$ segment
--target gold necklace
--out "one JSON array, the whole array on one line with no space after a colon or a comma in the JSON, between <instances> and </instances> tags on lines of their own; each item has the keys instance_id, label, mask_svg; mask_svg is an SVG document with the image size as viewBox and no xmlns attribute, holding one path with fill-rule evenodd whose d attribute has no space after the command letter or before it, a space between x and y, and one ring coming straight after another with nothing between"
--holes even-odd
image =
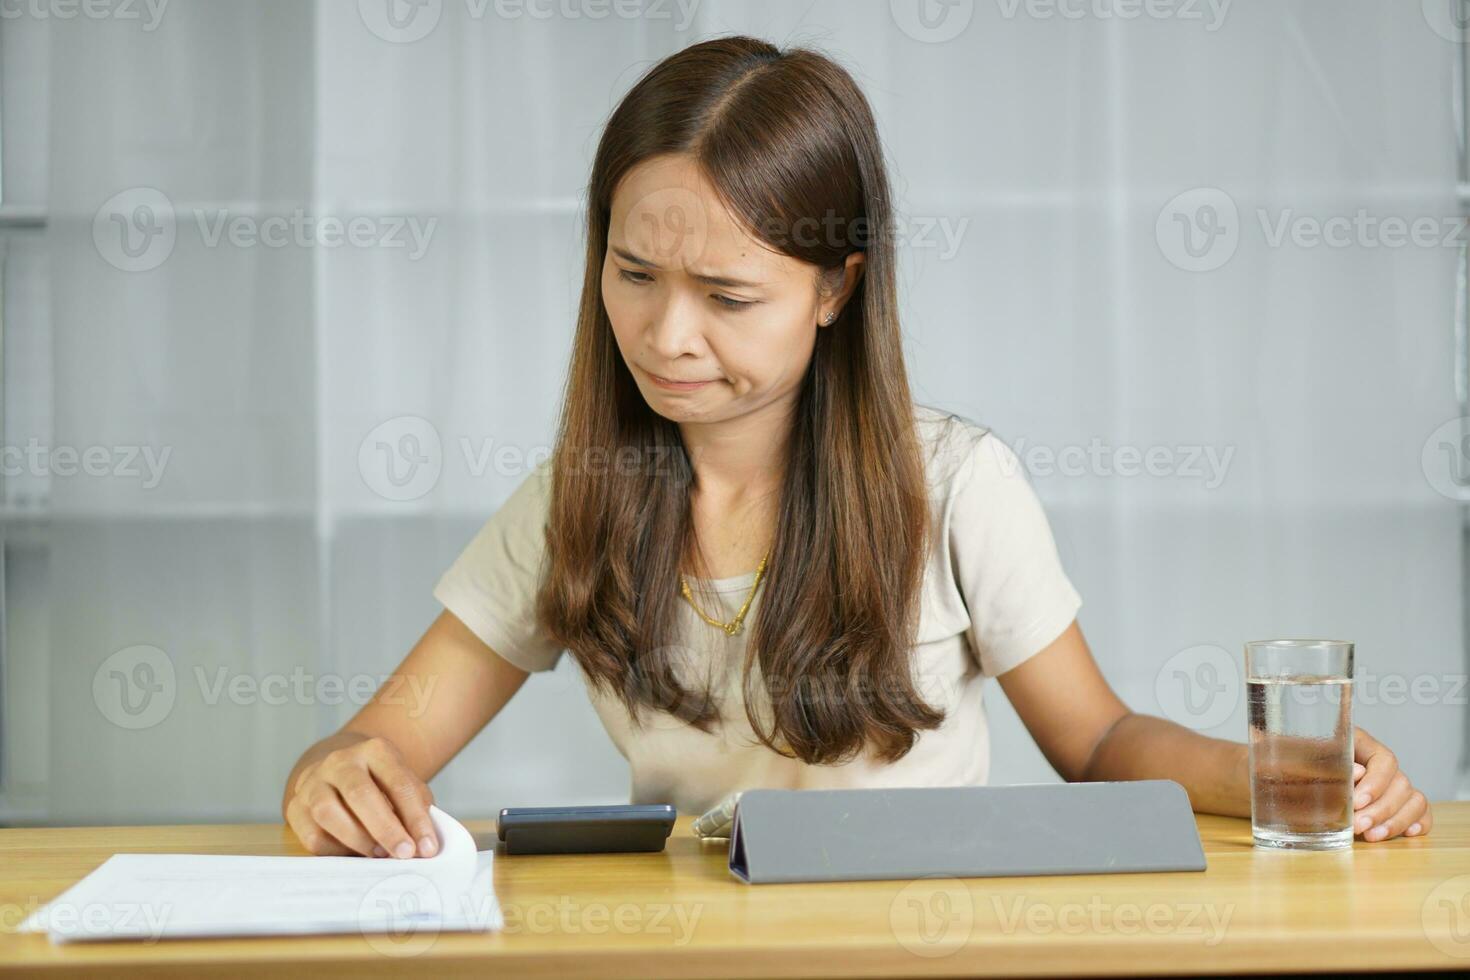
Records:
<instances>
[{"instance_id":1,"label":"gold necklace","mask_svg":"<svg viewBox=\"0 0 1470 980\"><path fill-rule=\"evenodd\" d=\"M705 622L724 631L729 637L739 633L743 627L743 620L759 587L765 572L769 555L769 550L759 563L753 584L750 591L736 616L727 624L707 616L695 603L687 580L681 574L681 592L683 596Z\"/></svg>"}]
</instances>

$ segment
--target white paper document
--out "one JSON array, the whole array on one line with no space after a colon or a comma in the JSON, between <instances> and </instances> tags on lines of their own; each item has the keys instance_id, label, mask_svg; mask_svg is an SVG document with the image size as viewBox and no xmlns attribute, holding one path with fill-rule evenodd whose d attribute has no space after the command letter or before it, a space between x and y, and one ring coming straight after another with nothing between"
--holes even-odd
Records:
<instances>
[{"instance_id":1,"label":"white paper document","mask_svg":"<svg viewBox=\"0 0 1470 980\"><path fill-rule=\"evenodd\" d=\"M442 847L433 857L409 859L311 856L303 857L166 854L115 854L81 881L31 915L19 928L23 931L45 931L54 943L87 940L359 933L386 942L431 937L439 932L502 930L504 921L493 890L493 850L478 855L472 835L447 813L432 805L429 809Z\"/></svg>"}]
</instances>

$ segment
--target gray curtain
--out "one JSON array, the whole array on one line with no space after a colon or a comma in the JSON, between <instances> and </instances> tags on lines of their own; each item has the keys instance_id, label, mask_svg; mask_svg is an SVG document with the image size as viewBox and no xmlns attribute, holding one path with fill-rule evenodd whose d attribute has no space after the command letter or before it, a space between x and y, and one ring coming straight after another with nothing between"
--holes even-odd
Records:
<instances>
[{"instance_id":1,"label":"gray curtain","mask_svg":"<svg viewBox=\"0 0 1470 980\"><path fill-rule=\"evenodd\" d=\"M5 670L0 819L57 823L276 818L283 778L302 748L341 724L437 614L431 584L549 445L581 282L581 206L591 157L605 116L645 67L682 46L725 31L823 47L857 75L878 115L902 214L902 296L908 361L917 397L991 425L1026 460L1084 604L1080 620L1109 679L1133 708L1242 740L1241 644L1250 638L1321 635L1358 642L1358 722L1390 743L1431 799L1452 796L1464 708L1458 508L1422 463L1430 434L1458 414L1452 382L1455 246L1391 245L1359 227L1345 246L1309 242L1311 225L1345 217L1444 219L1456 213L1452 67L1459 52L1416 4L1296 0L1127 19L1107 5L960 3L937 20L900 1L657 3L642 16L499 16L493 3L172 1L157 24L101 19L4 21L5 159L44 157L26 227L6 228L5 444L98 450L93 474L53 461L5 476ZM434 784L442 806L468 817L509 805L626 800L627 767L607 741L570 663L532 681ZM1056 779L999 693L992 689L993 782ZM1385 675L1430 679L1435 694L1394 696Z\"/></svg>"}]
</instances>

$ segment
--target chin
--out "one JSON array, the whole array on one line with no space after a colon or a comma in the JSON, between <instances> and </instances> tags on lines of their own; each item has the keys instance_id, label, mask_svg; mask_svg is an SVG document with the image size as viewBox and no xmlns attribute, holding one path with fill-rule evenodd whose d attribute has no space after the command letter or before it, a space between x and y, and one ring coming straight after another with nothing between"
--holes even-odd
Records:
<instances>
[{"instance_id":1,"label":"chin","mask_svg":"<svg viewBox=\"0 0 1470 980\"><path fill-rule=\"evenodd\" d=\"M669 393L654 388L653 392L645 392L645 402L652 411L669 421L678 422L701 422L710 421L708 409L689 404L686 400L680 397L667 397Z\"/></svg>"}]
</instances>

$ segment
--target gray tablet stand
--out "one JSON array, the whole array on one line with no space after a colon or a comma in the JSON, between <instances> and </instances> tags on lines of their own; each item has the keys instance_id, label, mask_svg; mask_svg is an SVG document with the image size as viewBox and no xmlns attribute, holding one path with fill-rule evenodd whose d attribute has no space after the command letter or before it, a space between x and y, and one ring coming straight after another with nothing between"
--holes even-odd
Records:
<instances>
[{"instance_id":1,"label":"gray tablet stand","mask_svg":"<svg viewBox=\"0 0 1470 980\"><path fill-rule=\"evenodd\" d=\"M752 884L911 878L938 875L960 877L1185 871L1203 871L1206 864L1189 799L1182 786L1171 780L1127 781L991 786L816 790L746 790L739 800L731 832L728 869L738 878Z\"/></svg>"}]
</instances>

